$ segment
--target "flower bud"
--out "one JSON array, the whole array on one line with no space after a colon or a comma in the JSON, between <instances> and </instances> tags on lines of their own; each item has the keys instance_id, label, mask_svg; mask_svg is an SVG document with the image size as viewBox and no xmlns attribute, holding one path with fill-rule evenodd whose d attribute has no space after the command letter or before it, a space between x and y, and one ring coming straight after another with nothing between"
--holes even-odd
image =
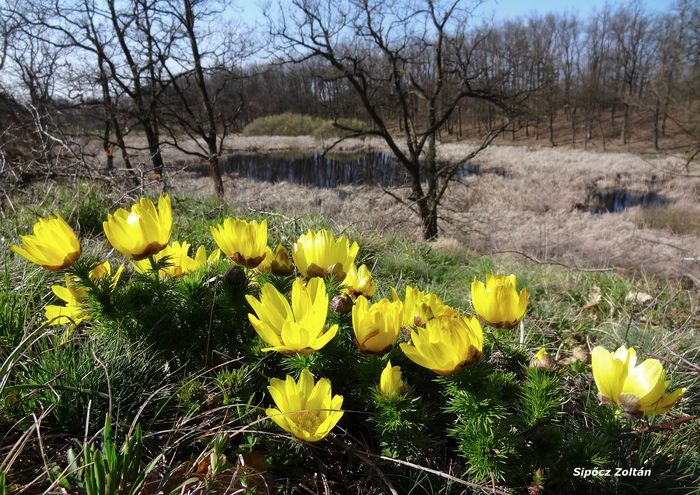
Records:
<instances>
[{"instance_id":1,"label":"flower bud","mask_svg":"<svg viewBox=\"0 0 700 495\"><path fill-rule=\"evenodd\" d=\"M275 248L274 255L270 263L271 270L273 274L281 276L288 276L294 274L294 267L287 251L281 243Z\"/></svg>"},{"instance_id":2,"label":"flower bud","mask_svg":"<svg viewBox=\"0 0 700 495\"><path fill-rule=\"evenodd\" d=\"M530 368L541 368L550 369L555 367L555 363L554 359L546 352L545 348L541 348L532 358L529 364Z\"/></svg>"},{"instance_id":3,"label":"flower bud","mask_svg":"<svg viewBox=\"0 0 700 495\"><path fill-rule=\"evenodd\" d=\"M332 311L342 314L346 314L351 312L353 307L353 303L351 298L347 295L336 295L331 301L330 307Z\"/></svg>"},{"instance_id":4,"label":"flower bud","mask_svg":"<svg viewBox=\"0 0 700 495\"><path fill-rule=\"evenodd\" d=\"M247 285L248 280L246 275L243 269L239 267L235 266L229 269L224 276L224 283L233 289L240 290L244 289Z\"/></svg>"},{"instance_id":5,"label":"flower bud","mask_svg":"<svg viewBox=\"0 0 700 495\"><path fill-rule=\"evenodd\" d=\"M393 397L405 394L406 390L405 384L402 380L401 368L398 366L392 366L390 361L389 361L381 374L380 381L380 390L381 394L387 397Z\"/></svg>"}]
</instances>

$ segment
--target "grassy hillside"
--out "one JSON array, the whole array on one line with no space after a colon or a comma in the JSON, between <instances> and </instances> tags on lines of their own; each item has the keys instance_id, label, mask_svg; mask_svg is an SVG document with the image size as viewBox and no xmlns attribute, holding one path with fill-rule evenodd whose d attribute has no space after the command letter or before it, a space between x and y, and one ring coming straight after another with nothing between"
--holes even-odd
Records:
<instances>
[{"instance_id":1,"label":"grassy hillside","mask_svg":"<svg viewBox=\"0 0 700 495\"><path fill-rule=\"evenodd\" d=\"M244 136L303 136L307 135L321 137L325 138L347 134L347 132L334 126L334 121L313 116L286 112L282 114L264 116L256 119L247 125L243 130ZM356 119L339 119L338 124L356 129L364 129L367 127L365 123Z\"/></svg>"},{"instance_id":2,"label":"grassy hillside","mask_svg":"<svg viewBox=\"0 0 700 495\"><path fill-rule=\"evenodd\" d=\"M450 244L425 244L342 227L320 217L267 216L269 247L282 243L288 251L302 233L325 228L360 244L356 262L370 268L378 290L372 301L391 297L392 287L403 298L408 285L434 294L462 314L473 314L470 283L494 273L514 274L529 294L522 344L518 329L499 329L484 324L483 356L451 376L439 376L409 360L395 344L384 357L357 351L351 315L328 311L327 326L338 324L339 332L326 347L308 355L261 352L265 345L249 323L247 295L258 297L266 282L287 295L295 277L238 270L225 258L179 278L141 274L106 241L101 222L119 206L128 208L136 198L117 197L93 184L46 190L37 187L14 199L0 226L0 247L4 263L0 296L0 493L137 493L499 493L696 493L699 485L700 327L697 293L660 279L624 275L609 271L573 271L554 265L535 264L521 258L472 253ZM51 285L64 283L64 273L46 271L8 250L30 231L37 217L59 212L78 233L84 249L78 264L110 259L111 265L127 264L115 288L86 297L86 320L78 325L48 325L44 307L59 304ZM598 344L612 351L624 343L635 348L640 359L660 359L672 389L687 387L683 399L666 414L636 419L625 418L620 409L599 403L588 351ZM303 369L330 380L333 394L343 395L343 417L327 438L315 443L299 442L266 417L266 408L274 407L268 388L271 378L297 377ZM217 202L178 196L172 198L174 224L171 239L205 246L208 254L216 247L209 229L227 218L249 216ZM408 392L390 399L378 393L379 377L388 360L401 368ZM528 367L531 357L543 346L557 364L549 370ZM329 299L340 293L343 286L326 277ZM610 468L612 476L591 471Z\"/></svg>"}]
</instances>

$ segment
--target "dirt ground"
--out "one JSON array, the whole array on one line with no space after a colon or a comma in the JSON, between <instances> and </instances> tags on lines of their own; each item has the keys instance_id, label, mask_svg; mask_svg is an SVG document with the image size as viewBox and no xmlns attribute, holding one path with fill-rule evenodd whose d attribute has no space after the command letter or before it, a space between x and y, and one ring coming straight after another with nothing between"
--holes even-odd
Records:
<instances>
[{"instance_id":1,"label":"dirt ground","mask_svg":"<svg viewBox=\"0 0 700 495\"><path fill-rule=\"evenodd\" d=\"M646 157L625 153L603 153L572 150L494 145L478 156L473 163L480 166L482 174L465 178L450 187L440 214L441 242L456 243L482 252L515 251L542 261L591 268L617 267L694 282L700 286L700 171L695 163L687 169L681 158L667 156ZM291 218L306 213L323 214L340 223L421 238L418 217L380 188L369 186L345 186L334 189L311 188L287 183L263 183L237 177L226 177L226 201L257 211L277 211ZM668 225L644 226L645 211L639 206L626 209L620 213L591 213L588 209L595 191L624 191L631 194L655 193L667 201L664 218ZM310 137L251 137L235 136L228 145L237 152L262 152L292 150L320 150L327 144ZM176 189L202 195L212 194L211 180L184 172L177 173L172 182ZM336 151L359 152L385 149L379 141L367 139L344 142ZM455 160L466 154L471 145L459 143L439 146L439 160ZM408 189L394 188L391 192L399 198L408 198Z\"/></svg>"}]
</instances>

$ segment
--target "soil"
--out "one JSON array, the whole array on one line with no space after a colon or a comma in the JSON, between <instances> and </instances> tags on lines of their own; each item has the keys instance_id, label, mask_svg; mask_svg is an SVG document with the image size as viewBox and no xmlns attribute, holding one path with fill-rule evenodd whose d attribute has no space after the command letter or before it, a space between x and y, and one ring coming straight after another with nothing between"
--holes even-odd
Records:
<instances>
[{"instance_id":1,"label":"soil","mask_svg":"<svg viewBox=\"0 0 700 495\"><path fill-rule=\"evenodd\" d=\"M440 225L443 241L486 252L515 251L538 260L589 268L621 268L694 282L695 287L700 286L700 227L684 229L678 234L668 228L642 228L640 219L645 214L642 206L629 207L618 213L591 213L602 210L596 202L606 195L627 198L659 197L674 213L676 224L698 225L700 218L700 172L696 162L687 167L684 159L671 156L642 156L623 152L611 153L545 148L493 145L472 161L479 167L480 175L472 175L452 184L443 201ZM311 188L287 183L262 183L238 177L225 177L226 201L257 211L274 211L292 217L309 213L322 214L342 224L420 238L420 225L417 217L408 209L410 191L406 188L392 188L391 195L378 186L345 186L334 189ZM310 137L252 137L234 136L227 147L236 152L320 151L331 143ZM181 170L171 181L175 189L203 195L213 195L211 180ZM344 141L334 151L355 152L386 150L378 139ZM463 143L450 143L439 146L438 159L448 161L459 160L473 145ZM170 155L171 164L182 157Z\"/></svg>"}]
</instances>

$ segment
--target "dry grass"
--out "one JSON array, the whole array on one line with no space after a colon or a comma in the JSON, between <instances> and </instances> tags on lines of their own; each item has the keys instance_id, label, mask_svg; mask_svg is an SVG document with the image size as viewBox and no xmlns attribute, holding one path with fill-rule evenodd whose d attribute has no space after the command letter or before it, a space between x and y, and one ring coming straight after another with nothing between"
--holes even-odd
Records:
<instances>
[{"instance_id":1,"label":"dry grass","mask_svg":"<svg viewBox=\"0 0 700 495\"><path fill-rule=\"evenodd\" d=\"M637 214L634 218L635 223L641 228L647 229L666 230L679 235L700 235L700 208L696 207L681 208L665 206L666 207L652 207L639 210Z\"/></svg>"},{"instance_id":2,"label":"dry grass","mask_svg":"<svg viewBox=\"0 0 700 495\"><path fill-rule=\"evenodd\" d=\"M575 150L510 146L491 146L474 161L487 173L452 184L440 211L442 235L470 248L486 252L501 251L518 251L541 260L590 267L620 267L673 278L688 276L700 285L700 234L690 217L697 219L697 204L700 199L700 175L695 164L686 169L684 160L671 156L649 158L621 152L605 153ZM229 176L226 180L227 202L254 210L279 211L292 218L308 213L321 214L340 223L420 238L420 225L416 216L379 188L346 186L335 189L310 188L286 183L270 184ZM590 197L591 191L615 189L638 194L653 192L668 201L667 208L651 211L635 207L618 214L593 215L580 209ZM319 151L334 142L308 136L237 136L227 140L227 149L239 152ZM176 189L206 195L213 193L209 178L181 172L172 183ZM335 151L354 153L386 149L378 139L346 140ZM468 153L470 144L448 143L439 147L439 159L456 160ZM165 150L169 163L185 163L185 156L173 150ZM398 188L391 191L400 198L408 198L409 190ZM487 172L495 168L504 171L505 177Z\"/></svg>"}]
</instances>

